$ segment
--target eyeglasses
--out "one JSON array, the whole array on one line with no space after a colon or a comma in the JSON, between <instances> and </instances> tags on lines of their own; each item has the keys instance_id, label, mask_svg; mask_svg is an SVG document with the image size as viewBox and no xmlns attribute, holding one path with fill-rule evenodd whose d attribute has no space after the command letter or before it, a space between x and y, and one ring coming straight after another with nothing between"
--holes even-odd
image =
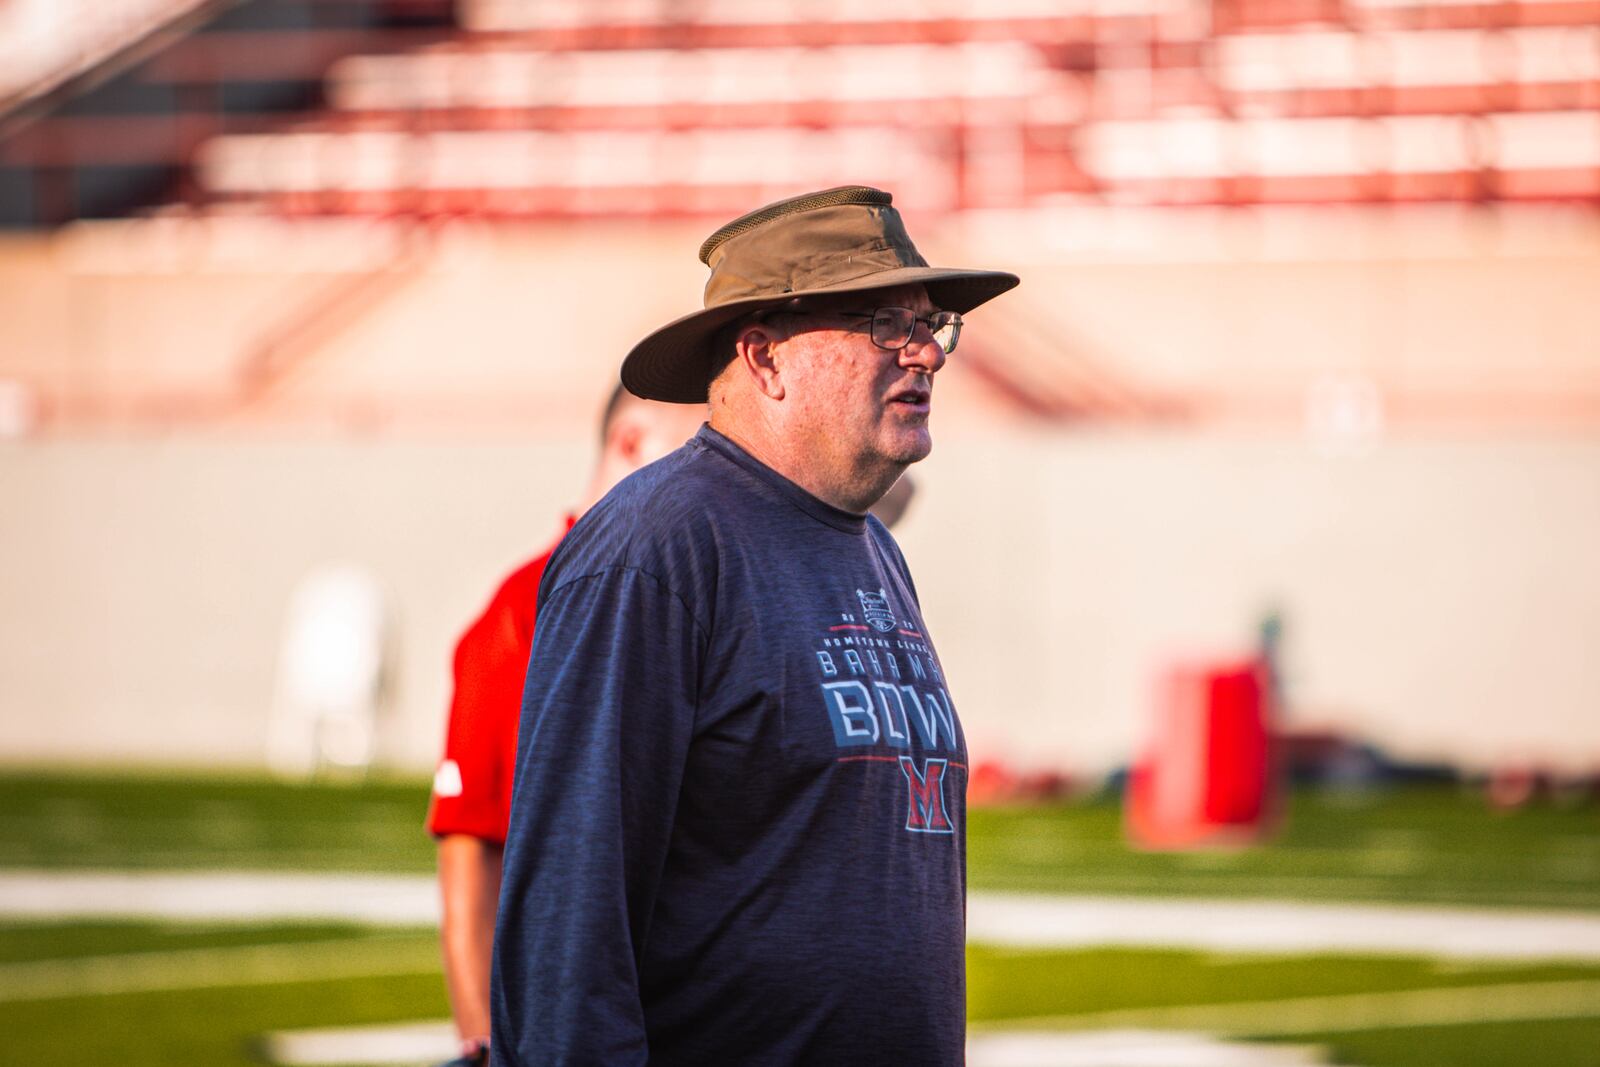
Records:
<instances>
[{"instance_id":1,"label":"eyeglasses","mask_svg":"<svg viewBox=\"0 0 1600 1067\"><path fill-rule=\"evenodd\" d=\"M958 342L963 320L958 312L940 310L919 316L914 309L897 306L885 306L869 311L818 311L796 310L783 312L787 314L833 316L859 320L869 325L871 339L878 347L891 351L903 350L910 343L919 322L927 326L935 341L947 355L954 350Z\"/></svg>"}]
</instances>

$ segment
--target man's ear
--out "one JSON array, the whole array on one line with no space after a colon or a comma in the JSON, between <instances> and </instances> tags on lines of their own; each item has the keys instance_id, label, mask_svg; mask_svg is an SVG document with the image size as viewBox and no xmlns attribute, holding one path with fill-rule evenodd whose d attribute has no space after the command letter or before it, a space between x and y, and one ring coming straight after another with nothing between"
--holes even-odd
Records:
<instances>
[{"instance_id":1,"label":"man's ear","mask_svg":"<svg viewBox=\"0 0 1600 1067\"><path fill-rule=\"evenodd\" d=\"M774 400L783 400L785 390L775 350L782 338L775 330L763 323L758 322L745 327L735 337L734 344L736 360L763 394Z\"/></svg>"},{"instance_id":2,"label":"man's ear","mask_svg":"<svg viewBox=\"0 0 1600 1067\"><path fill-rule=\"evenodd\" d=\"M617 418L613 424L609 434L609 447L616 454L631 464L638 466L638 459L643 442L644 432L638 423L628 418Z\"/></svg>"}]
</instances>

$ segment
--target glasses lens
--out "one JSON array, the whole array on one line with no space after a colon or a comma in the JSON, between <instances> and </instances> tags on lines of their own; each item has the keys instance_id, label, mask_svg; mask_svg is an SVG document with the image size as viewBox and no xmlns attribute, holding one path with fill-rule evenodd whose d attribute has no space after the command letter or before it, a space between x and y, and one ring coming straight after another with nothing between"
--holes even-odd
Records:
<instances>
[{"instance_id":1,"label":"glasses lens","mask_svg":"<svg viewBox=\"0 0 1600 1067\"><path fill-rule=\"evenodd\" d=\"M959 338L962 322L960 314L952 311L940 311L931 316L930 327L935 340L947 355L954 350Z\"/></svg>"},{"instance_id":2,"label":"glasses lens","mask_svg":"<svg viewBox=\"0 0 1600 1067\"><path fill-rule=\"evenodd\" d=\"M872 322L871 335L874 343L885 349L895 350L905 347L909 342L917 321L914 312L907 308L895 307L882 307L875 310Z\"/></svg>"}]
</instances>

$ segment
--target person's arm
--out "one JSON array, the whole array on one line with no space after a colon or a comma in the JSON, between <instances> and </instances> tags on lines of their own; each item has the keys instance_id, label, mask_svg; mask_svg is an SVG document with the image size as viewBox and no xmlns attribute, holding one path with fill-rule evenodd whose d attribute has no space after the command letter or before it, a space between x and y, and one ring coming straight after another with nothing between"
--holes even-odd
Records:
<instances>
[{"instance_id":1,"label":"person's arm","mask_svg":"<svg viewBox=\"0 0 1600 1067\"><path fill-rule=\"evenodd\" d=\"M519 733L515 785L494 948L491 1062L498 1067L561 1067L575 1064L644 1065L649 1057L639 975L672 831L696 710L698 682L705 644L704 633L682 600L648 573L618 567L543 591Z\"/></svg>"},{"instance_id":2,"label":"person's arm","mask_svg":"<svg viewBox=\"0 0 1600 1067\"><path fill-rule=\"evenodd\" d=\"M514 575L459 640L453 662L453 686L444 757L435 780L427 827L436 840L441 911L441 950L453 1018L465 1051L469 1042L485 1042L490 1035L489 982L494 921L501 874L501 845L507 822L516 729L528 651L517 635Z\"/></svg>"},{"instance_id":3,"label":"person's arm","mask_svg":"<svg viewBox=\"0 0 1600 1067\"><path fill-rule=\"evenodd\" d=\"M445 976L457 1033L464 1042L488 1039L490 1032L490 969L496 909L501 882L502 848L496 843L465 834L450 834L438 841L438 872L442 905L441 942Z\"/></svg>"}]
</instances>

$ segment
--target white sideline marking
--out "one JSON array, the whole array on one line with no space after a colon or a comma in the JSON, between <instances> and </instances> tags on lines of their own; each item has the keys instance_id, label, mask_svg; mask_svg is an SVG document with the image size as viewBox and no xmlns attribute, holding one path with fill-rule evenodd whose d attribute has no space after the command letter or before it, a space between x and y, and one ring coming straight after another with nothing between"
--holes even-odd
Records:
<instances>
[{"instance_id":1,"label":"white sideline marking","mask_svg":"<svg viewBox=\"0 0 1600 1067\"><path fill-rule=\"evenodd\" d=\"M967 1067L1309 1067L1326 1062L1319 1049L1281 1045L1257 1045L1222 1041L1205 1034L1135 1031L1090 1033L1030 1032L996 1032L972 1036L967 1046ZM268 1060L286 1067L379 1067L440 1062L455 1055L455 1040L449 1022L288 1031L268 1034L265 1043Z\"/></svg>"},{"instance_id":2,"label":"white sideline marking","mask_svg":"<svg viewBox=\"0 0 1600 1067\"><path fill-rule=\"evenodd\" d=\"M313 1029L277 1032L265 1035L265 1056L270 1062L294 1067L298 1065L317 1065L321 1067L354 1067L364 1065L438 1064L458 1055L459 1043L451 1023L446 1021L391 1025Z\"/></svg>"},{"instance_id":3,"label":"white sideline marking","mask_svg":"<svg viewBox=\"0 0 1600 1067\"><path fill-rule=\"evenodd\" d=\"M1013 1028L1069 1028L1073 1030L1098 1030L1129 1027L1195 1030L1234 1035L1277 1036L1327 1032L1454 1025L1466 1023L1524 1021L1600 1017L1600 979L1405 990L1231 1003L1122 1010L1005 1020L992 1025Z\"/></svg>"},{"instance_id":4,"label":"white sideline marking","mask_svg":"<svg viewBox=\"0 0 1600 1067\"><path fill-rule=\"evenodd\" d=\"M988 892L970 895L967 938L972 943L1031 947L1079 947L1097 945L1194 948L1227 953L1326 953L1395 955L1404 954L1467 959L1536 960L1600 960L1600 913L1218 899L1024 895Z\"/></svg>"},{"instance_id":5,"label":"white sideline marking","mask_svg":"<svg viewBox=\"0 0 1600 1067\"><path fill-rule=\"evenodd\" d=\"M0 916L48 919L87 918L135 918L192 921L335 920L387 926L436 926L439 915L437 887L430 876L329 873L240 872L32 871L0 872Z\"/></svg>"},{"instance_id":6,"label":"white sideline marking","mask_svg":"<svg viewBox=\"0 0 1600 1067\"><path fill-rule=\"evenodd\" d=\"M985 1033L968 1038L967 1067L1308 1067L1328 1062L1320 1049L1285 1045L1249 1044L1222 1041L1205 1034L1124 1030L1087 1033L1032 1032L1028 1031Z\"/></svg>"},{"instance_id":7,"label":"white sideline marking","mask_svg":"<svg viewBox=\"0 0 1600 1067\"><path fill-rule=\"evenodd\" d=\"M1061 896L976 892L969 897L968 940L975 943L1036 948L1106 946L1187 948L1226 953L1419 955L1474 960L1600 960L1600 914L1585 912L1212 899ZM255 872L0 871L0 916L43 919L126 918L202 921L336 920L387 926L426 926L438 923L437 889L431 876Z\"/></svg>"},{"instance_id":8,"label":"white sideline marking","mask_svg":"<svg viewBox=\"0 0 1600 1067\"><path fill-rule=\"evenodd\" d=\"M435 974L440 966L437 946L428 938L397 940L375 937L325 941L135 953L0 964L0 1003L163 991L263 985L356 978Z\"/></svg>"}]
</instances>

